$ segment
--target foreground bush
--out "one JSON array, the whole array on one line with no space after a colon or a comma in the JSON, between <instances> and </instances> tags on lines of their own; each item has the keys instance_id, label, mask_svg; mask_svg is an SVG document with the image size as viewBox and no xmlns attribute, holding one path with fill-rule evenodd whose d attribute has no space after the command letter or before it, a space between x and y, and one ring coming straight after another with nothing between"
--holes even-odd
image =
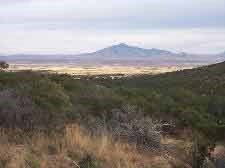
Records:
<instances>
[{"instance_id":1,"label":"foreground bush","mask_svg":"<svg viewBox=\"0 0 225 168\"><path fill-rule=\"evenodd\" d=\"M28 76L33 74L26 73L20 74L21 76L18 80L16 75L9 76L5 72L0 80L0 83L2 79L4 81L0 84L0 114L1 118L0 121L0 125L6 127L16 127L26 129L40 128L41 129L51 129L65 125L67 115L71 110L72 105L71 104L69 96L67 96L61 86L39 75L33 78Z\"/></svg>"}]
</instances>

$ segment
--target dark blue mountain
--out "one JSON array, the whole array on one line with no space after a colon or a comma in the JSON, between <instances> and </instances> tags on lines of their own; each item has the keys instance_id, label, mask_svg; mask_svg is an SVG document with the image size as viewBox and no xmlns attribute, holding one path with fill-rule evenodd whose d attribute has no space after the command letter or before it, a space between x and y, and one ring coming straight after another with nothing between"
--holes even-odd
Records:
<instances>
[{"instance_id":1,"label":"dark blue mountain","mask_svg":"<svg viewBox=\"0 0 225 168\"><path fill-rule=\"evenodd\" d=\"M175 54L169 51L152 48L153 49L146 49L133 46L130 46L126 44L122 43L117 45L116 45L102 49L103 50L95 51L97 52L86 54L91 56L91 55L99 57L119 57L142 57L155 56L159 56L166 55L164 56L171 55L175 55Z\"/></svg>"}]
</instances>

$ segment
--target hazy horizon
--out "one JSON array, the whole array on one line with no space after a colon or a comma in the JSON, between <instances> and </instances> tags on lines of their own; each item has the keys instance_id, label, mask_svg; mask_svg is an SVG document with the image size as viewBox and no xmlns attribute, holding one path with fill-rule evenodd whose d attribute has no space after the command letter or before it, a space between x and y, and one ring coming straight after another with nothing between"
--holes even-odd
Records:
<instances>
[{"instance_id":1,"label":"hazy horizon","mask_svg":"<svg viewBox=\"0 0 225 168\"><path fill-rule=\"evenodd\" d=\"M0 54L76 54L90 52L120 43L126 43L130 45L145 48L156 48L178 52L200 53L215 54L225 51L225 1L221 0L209 1L211 0L188 1L172 0L164 2L160 2L152 0L126 0L122 1L116 0L107 0L103 1L91 0L78 0L74 1L70 0L6 0L0 0L0 34L1 38L0 43Z\"/></svg>"}]
</instances>

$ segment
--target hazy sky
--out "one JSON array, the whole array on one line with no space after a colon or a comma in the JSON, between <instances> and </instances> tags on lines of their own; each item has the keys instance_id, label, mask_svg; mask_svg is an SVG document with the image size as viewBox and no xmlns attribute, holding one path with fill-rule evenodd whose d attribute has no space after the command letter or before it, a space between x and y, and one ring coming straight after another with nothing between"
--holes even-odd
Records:
<instances>
[{"instance_id":1,"label":"hazy sky","mask_svg":"<svg viewBox=\"0 0 225 168\"><path fill-rule=\"evenodd\" d=\"M5 54L26 53L35 53L40 54L45 53L49 54L62 53L73 53L90 52L103 47L119 43L121 42L148 48L157 48L166 49L178 52L182 51L200 53L215 53L225 51L225 0L166 0L162 1L158 0L0 0L0 53Z\"/></svg>"}]
</instances>

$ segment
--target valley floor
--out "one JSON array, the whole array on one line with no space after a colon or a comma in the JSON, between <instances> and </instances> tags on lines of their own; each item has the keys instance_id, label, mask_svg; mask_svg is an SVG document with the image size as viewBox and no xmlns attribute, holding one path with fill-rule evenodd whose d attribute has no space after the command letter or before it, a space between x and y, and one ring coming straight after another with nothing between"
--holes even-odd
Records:
<instances>
[{"instance_id":1,"label":"valley floor","mask_svg":"<svg viewBox=\"0 0 225 168\"><path fill-rule=\"evenodd\" d=\"M192 66L140 66L119 66L115 65L111 66L110 65L100 66L80 66L72 65L48 64L11 64L9 70L16 71L24 70L47 71L51 72L64 73L78 75L93 75L114 74L134 75L139 74L158 74L160 73L171 72L186 69L190 69L194 67Z\"/></svg>"}]
</instances>

